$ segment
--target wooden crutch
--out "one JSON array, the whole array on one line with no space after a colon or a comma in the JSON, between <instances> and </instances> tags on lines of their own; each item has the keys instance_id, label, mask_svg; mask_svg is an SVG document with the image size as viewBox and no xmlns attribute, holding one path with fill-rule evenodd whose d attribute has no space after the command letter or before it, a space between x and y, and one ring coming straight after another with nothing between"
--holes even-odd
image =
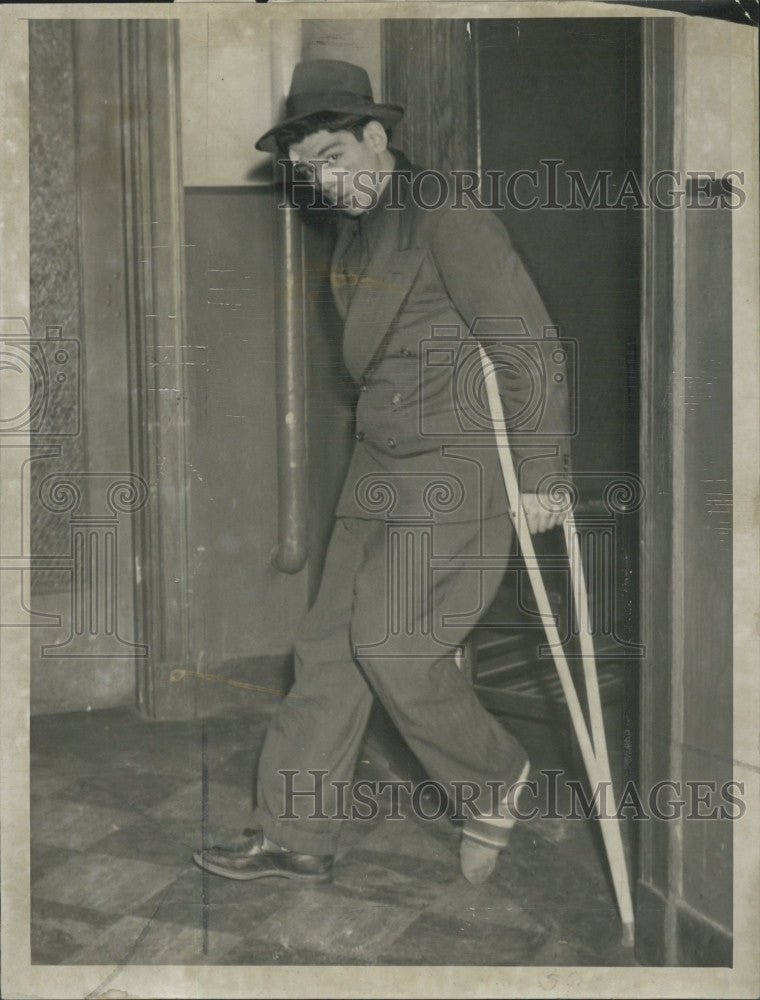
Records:
<instances>
[{"instance_id":1,"label":"wooden crutch","mask_svg":"<svg viewBox=\"0 0 760 1000\"><path fill-rule=\"evenodd\" d=\"M509 504L510 514L527 567L531 584L559 677L592 791L592 800L596 802L595 789L605 784L611 789L612 785L592 636L589 624L588 599L577 531L572 515L568 515L564 523L564 535L570 563L575 620L579 634L585 686L591 729L589 733L536 558L531 535L521 500L519 487L511 454L495 366L483 348L479 345L488 403ZM634 944L634 914L619 820L600 816L599 822L621 919L623 945L630 947Z\"/></svg>"}]
</instances>

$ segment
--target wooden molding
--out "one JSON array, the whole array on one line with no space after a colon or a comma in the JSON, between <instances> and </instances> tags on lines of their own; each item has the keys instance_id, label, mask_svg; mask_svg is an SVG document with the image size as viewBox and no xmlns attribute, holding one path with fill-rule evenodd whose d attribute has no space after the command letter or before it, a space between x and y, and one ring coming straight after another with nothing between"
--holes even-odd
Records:
<instances>
[{"instance_id":1,"label":"wooden molding","mask_svg":"<svg viewBox=\"0 0 760 1000\"><path fill-rule=\"evenodd\" d=\"M730 528L719 523L720 505L730 498L731 222L729 210L697 210L688 184L683 205L675 209L645 211L643 236L641 470L648 497L642 509L642 561L641 584L642 637L646 645L641 697L641 787L648 790L658 781L723 780L730 778L732 677L730 644L731 608ZM668 965L727 964L730 959L731 880L731 822L678 818L668 822L643 824L640 839L640 900L661 899L658 945L646 925L650 910L642 903L636 918L645 933L637 936L640 959ZM686 172L686 129L696 127L689 115L684 21L646 19L643 37L643 189L660 169Z\"/></svg>"},{"instance_id":2,"label":"wooden molding","mask_svg":"<svg viewBox=\"0 0 760 1000\"><path fill-rule=\"evenodd\" d=\"M185 378L183 190L180 159L177 63L177 22L161 20L119 21L124 149L128 320L132 398L133 467L147 482L150 496L137 532L137 619L143 633L139 639L148 645L148 658L138 672L137 688L139 709L151 718L192 717L195 713L188 687L170 683L171 667L188 667L192 661L189 634L186 461L187 404Z\"/></svg>"},{"instance_id":3,"label":"wooden molding","mask_svg":"<svg viewBox=\"0 0 760 1000\"><path fill-rule=\"evenodd\" d=\"M669 362L673 348L673 212L647 212L643 219L640 468L648 496L641 513L641 636L647 648L641 676L641 746L640 775L644 787L670 775L671 680L669 667L672 661L672 631L667 626L672 616L672 492L673 462L671 429L673 420L672 368ZM643 24L642 136L643 144L642 184L661 168L672 168L674 134L674 32L671 20L646 19ZM669 826L658 824L642 834L639 864L641 879L664 890L668 882Z\"/></svg>"}]
</instances>

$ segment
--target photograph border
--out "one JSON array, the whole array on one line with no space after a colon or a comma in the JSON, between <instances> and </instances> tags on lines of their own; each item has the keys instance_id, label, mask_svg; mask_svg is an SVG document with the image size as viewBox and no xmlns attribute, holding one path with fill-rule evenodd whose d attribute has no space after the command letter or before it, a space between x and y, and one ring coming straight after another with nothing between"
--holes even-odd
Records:
<instances>
[{"instance_id":1,"label":"photograph border","mask_svg":"<svg viewBox=\"0 0 760 1000\"><path fill-rule=\"evenodd\" d=\"M759 924L760 844L756 832L760 799L758 637L760 528L758 524L760 340L758 336L758 212L737 213L733 233L733 316L734 778L745 783L746 815L734 825L734 964L732 969L687 968L517 967L398 967L124 966L43 966L30 964L29 635L21 628L5 628L0 636L0 692L2 765L0 811L2 818L2 997L352 997L495 996L755 997L760 986ZM29 316L28 48L27 21L37 18L184 19L203 18L208 7L266 20L289 19L385 18L682 17L676 13L590 0L478 3L425 2L343 3L339 0L305 3L273 0L270 4L234 3L9 5L0 9L0 28L4 42L0 99L0 171L4 188L0 253L0 316ZM748 205L758 207L757 138L757 52L750 53L741 25L723 24L719 30L731 38L730 89L732 156L753 165L744 185ZM0 489L0 539L19 538L19 531L28 531L29 519L17 507L18 489ZM18 597L18 581L0 572L0 612ZM0 447L0 477L6 485L28 440L17 440L12 463ZM29 573L24 573L24 600L29 603ZM20 397L11 404L20 411L25 401ZM20 539L24 551L28 551L29 535Z\"/></svg>"}]
</instances>

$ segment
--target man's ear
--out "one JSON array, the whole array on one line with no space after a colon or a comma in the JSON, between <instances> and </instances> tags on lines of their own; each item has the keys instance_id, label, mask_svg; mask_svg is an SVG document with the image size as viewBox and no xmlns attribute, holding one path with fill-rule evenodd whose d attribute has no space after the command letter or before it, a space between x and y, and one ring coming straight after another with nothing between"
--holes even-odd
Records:
<instances>
[{"instance_id":1,"label":"man's ear","mask_svg":"<svg viewBox=\"0 0 760 1000\"><path fill-rule=\"evenodd\" d=\"M378 121L373 119L364 126L363 133L363 139L370 147L374 153L378 154L383 152L388 146L388 138L384 126Z\"/></svg>"}]
</instances>

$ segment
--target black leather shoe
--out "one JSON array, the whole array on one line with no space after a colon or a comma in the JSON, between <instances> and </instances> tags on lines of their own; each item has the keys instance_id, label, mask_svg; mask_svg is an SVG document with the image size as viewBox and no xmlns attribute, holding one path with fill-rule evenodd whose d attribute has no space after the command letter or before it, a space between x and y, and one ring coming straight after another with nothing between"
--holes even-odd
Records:
<instances>
[{"instance_id":1,"label":"black leather shoe","mask_svg":"<svg viewBox=\"0 0 760 1000\"><path fill-rule=\"evenodd\" d=\"M251 835L242 837L239 842L227 846L216 845L193 854L193 860L202 869L227 878L245 881L266 877L278 877L316 884L331 882L332 877L333 857L329 855L319 856L298 853L283 849L277 850L263 849L263 831L251 831Z\"/></svg>"}]
</instances>

